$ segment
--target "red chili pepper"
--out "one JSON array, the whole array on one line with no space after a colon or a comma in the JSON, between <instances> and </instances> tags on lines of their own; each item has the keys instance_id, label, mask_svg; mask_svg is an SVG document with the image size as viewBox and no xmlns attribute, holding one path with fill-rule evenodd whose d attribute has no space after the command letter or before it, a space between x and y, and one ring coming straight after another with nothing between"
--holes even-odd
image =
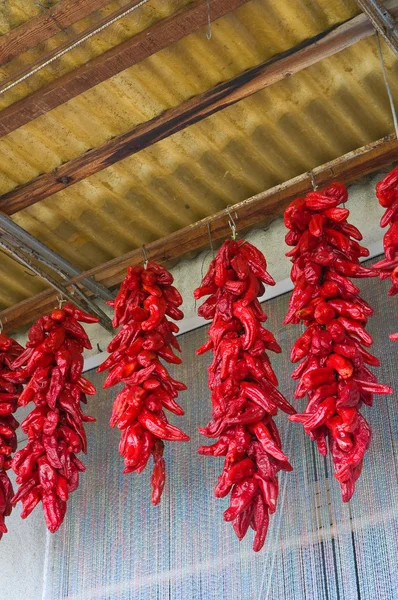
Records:
<instances>
[{"instance_id":1,"label":"red chili pepper","mask_svg":"<svg viewBox=\"0 0 398 600\"><path fill-rule=\"evenodd\" d=\"M385 178L376 185L376 195L380 203L386 210L380 222L381 227L390 226L385 234L383 240L385 259L373 264L373 268L379 271L381 280L390 276L392 286L387 294L392 297L398 293L398 170L396 166ZM389 336L391 340L397 341L398 334L393 334Z\"/></svg>"},{"instance_id":2,"label":"red chili pepper","mask_svg":"<svg viewBox=\"0 0 398 600\"><path fill-rule=\"evenodd\" d=\"M12 506L13 488L9 477L7 471L10 467L12 462L11 457L17 446L16 433L19 423L12 415L15 411L17 407L17 401L22 389L22 385L17 382L13 384L6 381L5 377L11 373L11 366L23 352L23 348L12 339L1 332L0 337L0 539L7 530L5 519L11 514ZM23 354L27 355L26 350Z\"/></svg>"},{"instance_id":3,"label":"red chili pepper","mask_svg":"<svg viewBox=\"0 0 398 600\"><path fill-rule=\"evenodd\" d=\"M122 432L119 451L124 460L125 468L122 473L143 472L152 454L154 460L152 504L159 504L165 481L165 463L162 456L164 445L161 439L172 441L188 441L189 437L180 430L168 423L162 408L167 409L177 415L183 415L184 411L175 400L179 391L186 389L185 385L172 379L166 368L159 362L160 358L170 363L180 364L181 360L171 349L181 350L175 335L178 331L178 326L168 320L167 315L179 321L184 315L178 308L182 302L182 297L176 288L172 286L173 277L165 268L150 262L145 269L138 267L130 267L114 303L114 326L122 325L122 329L108 346L108 351L112 353L104 363L98 368L98 372L110 369L103 388L122 382L125 386L115 399L110 422L111 427L117 426ZM211 266L212 275L197 292L198 298L206 294L208 289L214 290L215 262Z\"/></svg>"},{"instance_id":4,"label":"red chili pepper","mask_svg":"<svg viewBox=\"0 0 398 600\"><path fill-rule=\"evenodd\" d=\"M23 422L22 428L28 435L28 445L15 456L12 463L20 488L11 500L14 505L20 500L23 505L22 517L26 518L41 500L47 528L54 533L63 522L66 510L66 502L70 493L77 489L79 480L78 472L85 469L74 453L86 452L87 441L82 422L96 420L82 413L81 402L86 402L85 393L95 394L95 387L81 375L83 364L83 347L91 347L87 334L77 321L97 323L98 319L68 304L61 310L56 310L45 316L30 330L34 332L30 338L30 348L34 351L24 353L24 360L17 363L28 382L18 401L21 406L33 401L36 407Z\"/></svg>"},{"instance_id":5,"label":"red chili pepper","mask_svg":"<svg viewBox=\"0 0 398 600\"><path fill-rule=\"evenodd\" d=\"M274 512L278 490L276 475L282 469L288 471L292 468L282 450L278 432L272 420L279 408L289 414L295 413L294 409L276 388L278 382L265 350L277 352L282 350L272 334L261 326L267 317L260 306L258 299L264 292L263 282L270 284L275 283L267 272L265 257L248 242L233 242L229 240L224 243L215 259L216 268L211 264L209 270L195 296L210 295L197 312L212 321L209 331L209 341L197 350L198 355L212 349L213 360L209 367L209 385L213 409L212 418L206 427L198 430L209 438L220 437L216 444L199 448L199 454L210 456L225 456L224 467L215 490L216 497L224 497L231 493L231 506L224 514L225 519L232 522L237 536L242 540L250 524L255 524L256 533L253 546L255 551L259 551L264 543L268 525L268 512ZM289 218L305 222L307 216L300 214L298 203ZM304 294L309 296L315 287L311 286ZM308 277L315 277L314 272L309 268ZM303 291L308 284L303 280ZM266 481L257 479L264 476Z\"/></svg>"},{"instance_id":6,"label":"red chili pepper","mask_svg":"<svg viewBox=\"0 0 398 600\"><path fill-rule=\"evenodd\" d=\"M335 318L335 312L331 304L324 301L320 301L320 302L316 304L314 311L314 317L317 322L322 325L326 325Z\"/></svg>"},{"instance_id":7,"label":"red chili pepper","mask_svg":"<svg viewBox=\"0 0 398 600\"><path fill-rule=\"evenodd\" d=\"M305 431L317 445L321 454L325 456L329 447L344 501L348 501L354 492L356 482L360 474L364 455L370 443L370 429L358 411L363 403L371 406L374 393L391 393L389 386L378 384L376 378L364 364L378 366L379 360L362 347L372 345L372 338L365 328L367 321L374 311L359 295L359 290L347 277L375 277L378 273L360 265L358 258L369 255L369 251L358 244L363 237L356 227L346 222L350 211L337 206L347 200L347 193L343 185L336 183L318 192L311 192L305 198L294 201L286 211L285 223L289 230L285 242L293 248L287 253L293 263L291 278L294 284L285 323L298 323L301 319L307 328L294 345L291 354L292 362L302 361L291 376L299 380L294 396L299 399L308 396L307 407L303 413L289 417L293 421L302 423ZM398 264L398 200L398 196L392 200L391 191L398 190L398 168L395 175L378 188L385 206L390 207L382 225L394 223L384 240L387 244L386 259L373 266L389 274ZM393 293L398 293L398 276L396 289L393 276ZM396 200L397 210L392 206Z\"/></svg>"},{"instance_id":8,"label":"red chili pepper","mask_svg":"<svg viewBox=\"0 0 398 600\"><path fill-rule=\"evenodd\" d=\"M352 362L343 356L339 356L341 355L334 353L330 354L326 362L327 367L335 369L341 378L348 379L352 377L354 369Z\"/></svg>"}]
</instances>

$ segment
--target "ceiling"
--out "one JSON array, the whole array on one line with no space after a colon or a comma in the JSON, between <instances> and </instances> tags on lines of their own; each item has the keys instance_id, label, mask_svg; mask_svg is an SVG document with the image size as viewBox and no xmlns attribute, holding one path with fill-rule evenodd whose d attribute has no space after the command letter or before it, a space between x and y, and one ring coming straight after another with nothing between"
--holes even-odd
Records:
<instances>
[{"instance_id":1,"label":"ceiling","mask_svg":"<svg viewBox=\"0 0 398 600\"><path fill-rule=\"evenodd\" d=\"M394 131L374 35L193 125L18 212L12 217L17 223L82 270L90 269L186 226ZM65 163L201 93L359 14L355 0L251 0L211 24L211 40L207 25L158 52L0 138L0 196ZM1 111L157 23L189 5L189 0L152 0L0 96ZM107 4L77 22L0 67L1 81L11 81L19 72L128 3L123 0ZM0 257L0 309L10 307L46 289L47 285L2 253ZM42 12L33 0L18 0L0 4L0 31L4 34L30 20ZM393 94L398 99L398 59L383 41L383 51ZM46 4L53 7L67 0Z\"/></svg>"}]
</instances>

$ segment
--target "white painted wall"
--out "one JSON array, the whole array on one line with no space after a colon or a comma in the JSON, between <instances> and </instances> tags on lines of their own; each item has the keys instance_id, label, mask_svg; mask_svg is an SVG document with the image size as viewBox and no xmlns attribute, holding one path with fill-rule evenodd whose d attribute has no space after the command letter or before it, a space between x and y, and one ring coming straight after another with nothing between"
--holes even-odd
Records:
<instances>
[{"instance_id":1,"label":"white painted wall","mask_svg":"<svg viewBox=\"0 0 398 600\"><path fill-rule=\"evenodd\" d=\"M0 542L0 600L39 600L42 596L46 541L46 533L41 509L37 508L25 522L18 517L21 509L17 508L7 522L9 531ZM384 173L379 173L349 188L349 201L346 206L351 210L350 221L360 229L364 236L363 244L374 249L381 248L382 231L379 227L379 221L383 211L376 200L374 192L375 184L383 177ZM246 236L248 240L262 250L267 258L269 271L277 282L282 282L289 277L290 261L283 256L287 249L284 242L285 231L282 219L277 219L265 230L254 230ZM192 295L193 290L198 286L211 258L211 251L205 251L192 260L182 261L172 269L175 280L175 284L183 295L185 319L182 325L182 331L186 331L198 325L195 305ZM87 329L93 344L93 349L86 357L98 354L97 343L102 351L106 348L111 336L98 325L90 325ZM26 340L26 332L16 337L22 343ZM17 415L21 421L25 417L21 410ZM278 286L282 293L285 282ZM21 431L19 441L25 436ZM104 309L110 313L104 304Z\"/></svg>"}]
</instances>

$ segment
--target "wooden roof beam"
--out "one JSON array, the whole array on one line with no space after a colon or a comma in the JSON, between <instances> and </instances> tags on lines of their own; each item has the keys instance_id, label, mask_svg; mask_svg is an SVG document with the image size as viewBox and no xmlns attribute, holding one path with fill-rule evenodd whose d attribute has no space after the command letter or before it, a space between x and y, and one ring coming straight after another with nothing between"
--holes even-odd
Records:
<instances>
[{"instance_id":1,"label":"wooden roof beam","mask_svg":"<svg viewBox=\"0 0 398 600\"><path fill-rule=\"evenodd\" d=\"M208 23L208 9L207 0L197 0L166 18L159 21L147 29L84 64L7 107L0 112L0 135L5 135L66 102L86 91L176 42L199 29ZM250 0L209 0L211 22L214 21L248 2ZM138 4L140 0L134 0L133 4Z\"/></svg>"},{"instance_id":2,"label":"wooden roof beam","mask_svg":"<svg viewBox=\"0 0 398 600\"><path fill-rule=\"evenodd\" d=\"M63 0L54 6L47 9L37 16L24 23L8 32L0 38L0 65L5 64L20 54L34 47L62 31L71 25L84 18L93 12L109 4L110 0L86 0L82 2L81 0Z\"/></svg>"},{"instance_id":3,"label":"wooden roof beam","mask_svg":"<svg viewBox=\"0 0 398 600\"><path fill-rule=\"evenodd\" d=\"M369 144L312 170L317 186L322 187L336 180L349 184L368 174L381 169L398 160L398 141L395 134ZM208 246L208 224L214 241L220 240L230 235L228 211L224 210L145 246L149 259L160 263L164 263ZM238 224L241 231L246 230L267 218L282 214L284 209L293 198L303 196L313 188L310 173L305 173L284 183L234 205L239 217ZM0 318L7 332L13 331L32 322L56 305L56 296L50 289L0 312ZM142 264L142 250L138 249L124 255L83 273L69 281L69 285L77 283L84 277L92 277L107 287L118 285L123 280L128 266Z\"/></svg>"},{"instance_id":4,"label":"wooden roof beam","mask_svg":"<svg viewBox=\"0 0 398 600\"><path fill-rule=\"evenodd\" d=\"M42 175L0 196L0 210L8 214L12 214L23 209L136 153L211 115L248 97L320 61L337 53L361 40L374 34L374 28L366 16L361 14L332 30L321 34L245 72L230 80L202 93L125 133L115 137L101 146L93 149L65 163L53 171Z\"/></svg>"}]
</instances>

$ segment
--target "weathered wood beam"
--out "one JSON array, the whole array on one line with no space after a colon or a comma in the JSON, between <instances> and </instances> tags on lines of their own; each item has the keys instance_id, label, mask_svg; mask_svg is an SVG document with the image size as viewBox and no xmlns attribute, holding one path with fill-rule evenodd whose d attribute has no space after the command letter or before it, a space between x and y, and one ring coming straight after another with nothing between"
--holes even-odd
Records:
<instances>
[{"instance_id":1,"label":"weathered wood beam","mask_svg":"<svg viewBox=\"0 0 398 600\"><path fill-rule=\"evenodd\" d=\"M362 39L374 34L373 26L364 15L360 15L329 32L321 34L229 80L177 106L125 133L115 137L101 146L91 150L62 165L53 171L39 176L31 181L14 189L0 197L0 210L9 214L19 211L140 151L231 105L304 69L327 57L331 56Z\"/></svg>"},{"instance_id":2,"label":"weathered wood beam","mask_svg":"<svg viewBox=\"0 0 398 600\"><path fill-rule=\"evenodd\" d=\"M0 38L0 65L5 64L20 54L36 46L40 43L46 40L97 10L109 4L110 0L64 0L47 9L37 16L15 28Z\"/></svg>"},{"instance_id":3,"label":"weathered wood beam","mask_svg":"<svg viewBox=\"0 0 398 600\"><path fill-rule=\"evenodd\" d=\"M369 144L314 169L313 176L318 186L322 187L336 180L349 184L368 174L383 168L398 160L398 140L394 134ZM224 238L230 234L228 223L229 218L225 210L145 246L150 260L165 263L207 246L208 242L208 224L210 227L212 239L216 241ZM238 214L238 229L243 231L268 218L280 215L289 202L296 197L302 196L313 188L309 172L301 175L235 205L234 209ZM50 289L0 312L0 318L7 331L12 331L34 321L56 304L56 296ZM92 277L108 287L118 285L124 277L128 266L142 263L142 250L137 249L83 273L78 277L70 280L69 284L79 282L82 277Z\"/></svg>"},{"instance_id":4,"label":"weathered wood beam","mask_svg":"<svg viewBox=\"0 0 398 600\"><path fill-rule=\"evenodd\" d=\"M397 57L398 55L398 23L397 19L388 9L386 5L378 0L357 0L357 3L361 9L367 16L377 30L384 38Z\"/></svg>"},{"instance_id":5,"label":"weathered wood beam","mask_svg":"<svg viewBox=\"0 0 398 600\"><path fill-rule=\"evenodd\" d=\"M4 109L0 113L0 135L5 135L106 80L176 42L207 24L208 20L208 9L207 0L197 0L182 9L160 21L135 36L116 46L70 72L62 76ZM248 2L250 0L209 0L210 16L212 22Z\"/></svg>"}]
</instances>

